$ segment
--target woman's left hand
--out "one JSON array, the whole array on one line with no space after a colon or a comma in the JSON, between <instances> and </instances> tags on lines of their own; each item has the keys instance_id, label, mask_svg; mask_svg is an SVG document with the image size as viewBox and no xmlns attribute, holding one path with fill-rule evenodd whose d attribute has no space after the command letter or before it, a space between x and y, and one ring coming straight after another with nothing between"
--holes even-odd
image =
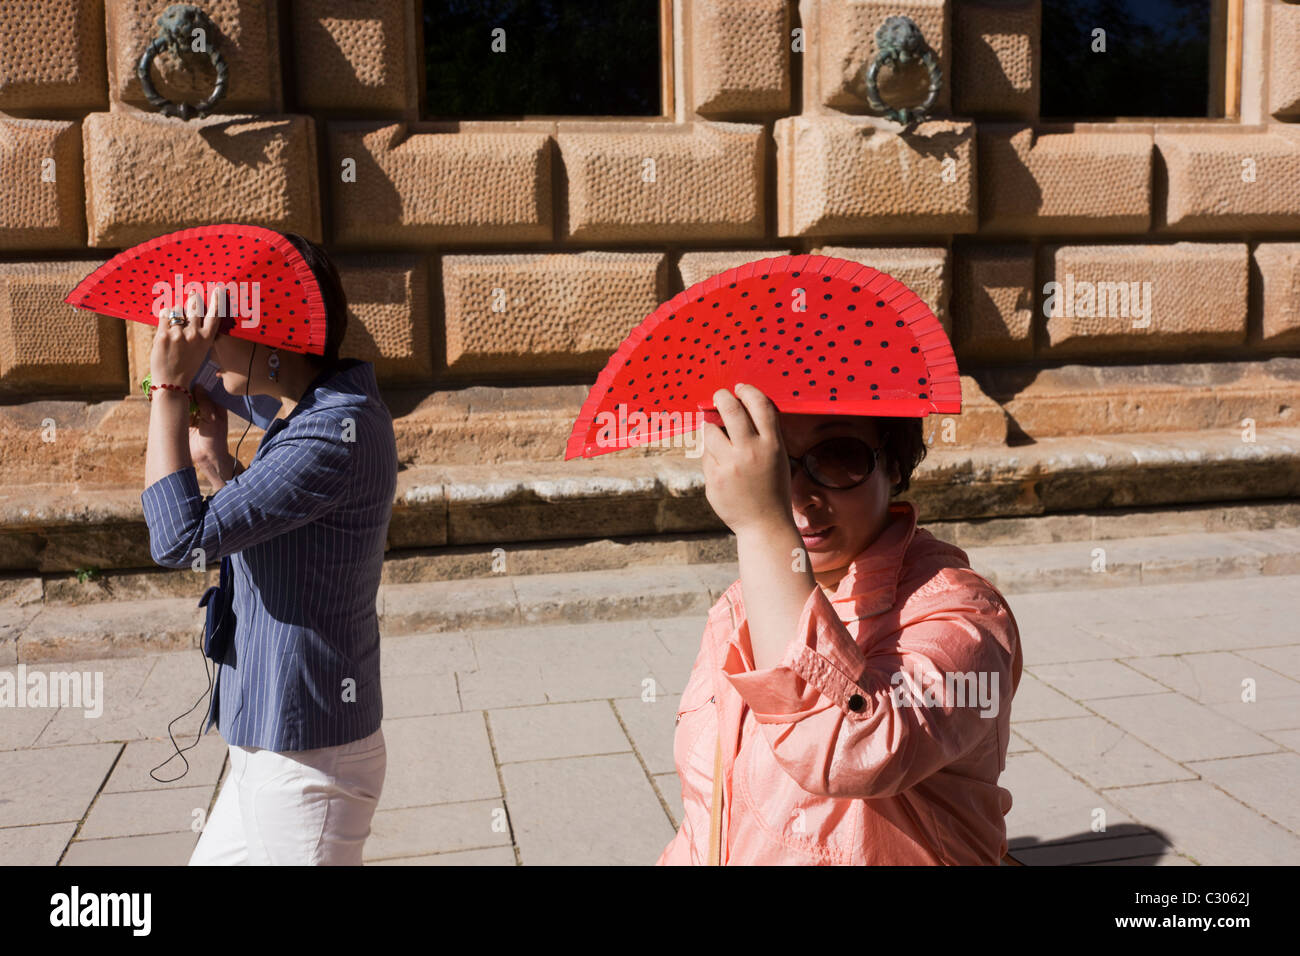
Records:
<instances>
[{"instance_id":1,"label":"woman's left hand","mask_svg":"<svg viewBox=\"0 0 1300 956\"><path fill-rule=\"evenodd\" d=\"M723 419L727 433L712 423L702 423L704 449L703 462L707 499L717 515L738 535L749 530L794 527L791 508L789 461L780 427L777 408L757 386L737 384L732 392L721 388L713 394L714 403Z\"/></svg>"},{"instance_id":2,"label":"woman's left hand","mask_svg":"<svg viewBox=\"0 0 1300 956\"><path fill-rule=\"evenodd\" d=\"M217 312L220 289L214 289L205 316L201 297L196 293L191 294L185 308L185 314L189 321L184 325L172 325L167 314L160 316L152 348L150 372L152 385L173 384L187 388L201 367L218 332L220 322Z\"/></svg>"}]
</instances>

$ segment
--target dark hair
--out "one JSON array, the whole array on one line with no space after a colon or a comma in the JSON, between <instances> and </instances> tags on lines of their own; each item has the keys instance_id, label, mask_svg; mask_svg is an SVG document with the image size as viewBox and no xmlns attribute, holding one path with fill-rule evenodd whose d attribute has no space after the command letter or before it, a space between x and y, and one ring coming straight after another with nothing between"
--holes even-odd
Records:
<instances>
[{"instance_id":1,"label":"dark hair","mask_svg":"<svg viewBox=\"0 0 1300 956\"><path fill-rule=\"evenodd\" d=\"M890 461L897 464L901 480L891 488L891 498L908 490L913 469L926 457L927 448L924 440L921 417L875 417L874 419L886 458L881 465L887 468Z\"/></svg>"},{"instance_id":2,"label":"dark hair","mask_svg":"<svg viewBox=\"0 0 1300 956\"><path fill-rule=\"evenodd\" d=\"M282 233L303 256L315 276L326 307L327 332L324 354L304 353L310 362L323 368L336 366L340 359L339 352L347 330L347 300L337 269L325 250L307 238L295 233Z\"/></svg>"}]
</instances>

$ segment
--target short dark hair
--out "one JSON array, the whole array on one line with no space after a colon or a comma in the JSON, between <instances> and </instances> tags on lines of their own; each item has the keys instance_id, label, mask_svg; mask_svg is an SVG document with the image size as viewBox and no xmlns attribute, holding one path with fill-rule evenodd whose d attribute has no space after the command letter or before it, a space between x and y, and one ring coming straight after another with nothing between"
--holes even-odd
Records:
<instances>
[{"instance_id":1,"label":"short dark hair","mask_svg":"<svg viewBox=\"0 0 1300 956\"><path fill-rule=\"evenodd\" d=\"M340 357L339 352L347 330L347 299L336 267L324 249L310 240L296 233L282 233L298 249L313 272L325 303L327 330L324 354L304 353L311 362L322 367L333 367L339 363Z\"/></svg>"},{"instance_id":2,"label":"short dark hair","mask_svg":"<svg viewBox=\"0 0 1300 956\"><path fill-rule=\"evenodd\" d=\"M912 473L916 467L926 457L927 449L923 436L922 417L874 417L874 421L887 459L882 466L887 468L889 460L897 464L901 480L891 488L891 498L908 490Z\"/></svg>"}]
</instances>

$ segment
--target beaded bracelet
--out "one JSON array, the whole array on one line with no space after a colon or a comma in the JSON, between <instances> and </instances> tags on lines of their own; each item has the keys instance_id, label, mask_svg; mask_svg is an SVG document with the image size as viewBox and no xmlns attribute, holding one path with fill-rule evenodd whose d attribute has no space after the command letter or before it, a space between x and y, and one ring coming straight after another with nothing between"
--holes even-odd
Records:
<instances>
[{"instance_id":1,"label":"beaded bracelet","mask_svg":"<svg viewBox=\"0 0 1300 956\"><path fill-rule=\"evenodd\" d=\"M165 383L150 385L150 400L152 400L152 393L158 389L171 389L183 392L193 401L193 396L188 389L182 386Z\"/></svg>"},{"instance_id":2,"label":"beaded bracelet","mask_svg":"<svg viewBox=\"0 0 1300 956\"><path fill-rule=\"evenodd\" d=\"M184 392L189 398L190 415L196 415L198 411L198 405L192 393L186 388L182 386L164 383L157 385L151 384L151 374L145 377L141 383L142 390L146 394L150 401L152 401L154 391L159 388L172 389Z\"/></svg>"}]
</instances>

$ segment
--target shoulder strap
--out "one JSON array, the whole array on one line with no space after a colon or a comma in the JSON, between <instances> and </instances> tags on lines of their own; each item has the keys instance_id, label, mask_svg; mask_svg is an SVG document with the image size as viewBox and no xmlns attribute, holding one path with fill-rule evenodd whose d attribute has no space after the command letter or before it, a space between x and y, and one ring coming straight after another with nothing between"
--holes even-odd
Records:
<instances>
[{"instance_id":1,"label":"shoulder strap","mask_svg":"<svg viewBox=\"0 0 1300 956\"><path fill-rule=\"evenodd\" d=\"M715 745L715 752L710 820L710 827L708 865L721 865L721 844L722 840L721 827L722 805L721 795L723 791L722 780L722 756L719 724ZM736 626L734 604L724 591L728 601L731 623L734 632Z\"/></svg>"},{"instance_id":2,"label":"shoulder strap","mask_svg":"<svg viewBox=\"0 0 1300 956\"><path fill-rule=\"evenodd\" d=\"M721 802L720 797L721 791L722 757L720 737L715 740L715 756L713 770L713 785L710 818L710 826L708 860L709 866L720 865L721 841Z\"/></svg>"}]
</instances>

